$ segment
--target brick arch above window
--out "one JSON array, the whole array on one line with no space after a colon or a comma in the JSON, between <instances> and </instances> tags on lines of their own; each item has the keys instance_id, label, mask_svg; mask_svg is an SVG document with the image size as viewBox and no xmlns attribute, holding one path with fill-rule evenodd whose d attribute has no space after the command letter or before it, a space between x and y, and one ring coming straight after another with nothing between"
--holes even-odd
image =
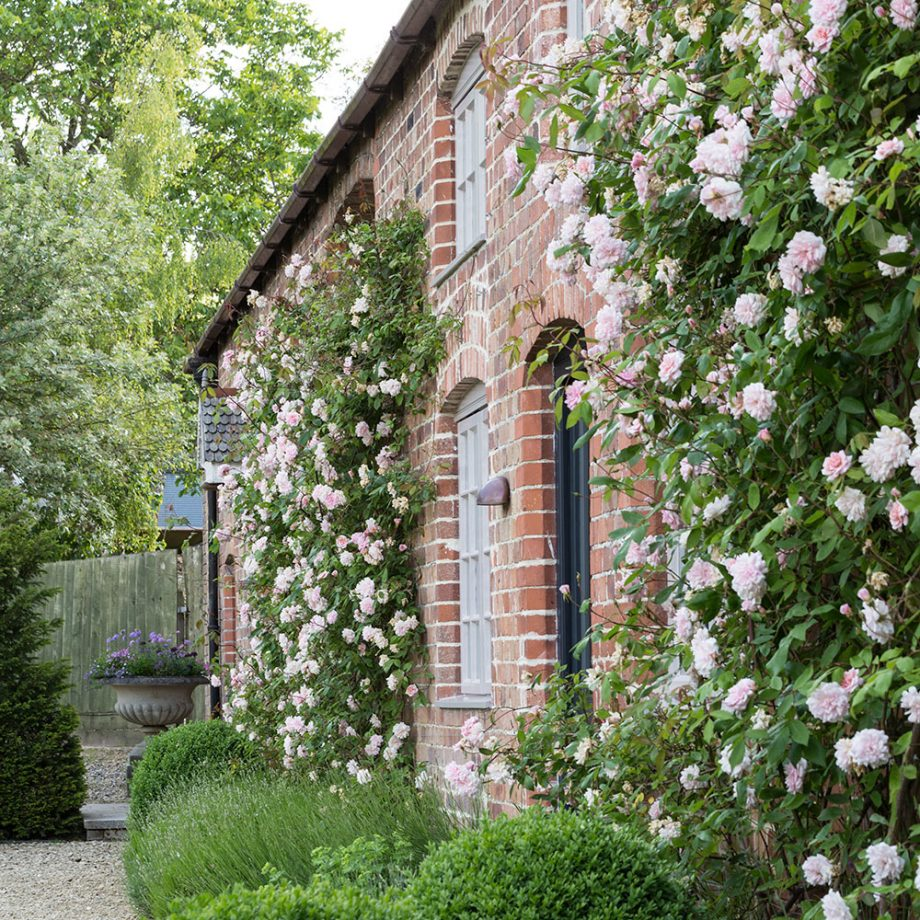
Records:
<instances>
[{"instance_id":1,"label":"brick arch above window","mask_svg":"<svg viewBox=\"0 0 920 920\"><path fill-rule=\"evenodd\" d=\"M485 40L484 34L480 32L473 32L466 37L457 46L450 56L447 64L441 77L438 82L438 95L446 100L450 100L454 95L465 67L473 54L478 52Z\"/></svg>"}]
</instances>

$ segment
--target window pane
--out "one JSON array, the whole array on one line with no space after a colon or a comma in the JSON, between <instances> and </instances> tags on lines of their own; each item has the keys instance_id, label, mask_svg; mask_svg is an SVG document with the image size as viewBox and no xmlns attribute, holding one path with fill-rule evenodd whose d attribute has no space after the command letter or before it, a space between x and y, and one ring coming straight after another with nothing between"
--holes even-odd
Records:
<instances>
[{"instance_id":1,"label":"window pane","mask_svg":"<svg viewBox=\"0 0 920 920\"><path fill-rule=\"evenodd\" d=\"M487 413L484 406L458 422L458 461L460 556L461 683L462 692L476 694L488 693L491 679L490 608L488 508L476 504L478 491L488 478L488 438Z\"/></svg>"}]
</instances>

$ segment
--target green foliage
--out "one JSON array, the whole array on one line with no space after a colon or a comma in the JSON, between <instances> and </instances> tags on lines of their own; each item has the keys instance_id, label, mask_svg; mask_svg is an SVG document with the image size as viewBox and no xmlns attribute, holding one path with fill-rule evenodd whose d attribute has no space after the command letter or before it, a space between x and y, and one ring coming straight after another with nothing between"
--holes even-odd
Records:
<instances>
[{"instance_id":1,"label":"green foliage","mask_svg":"<svg viewBox=\"0 0 920 920\"><path fill-rule=\"evenodd\" d=\"M371 837L360 837L350 844L339 847L320 847L313 850L311 856L316 876L325 879L334 887L351 886L368 893L380 896L390 887L402 887L406 884L413 865L413 855L411 846L403 837L396 835L389 840L378 834Z\"/></svg>"},{"instance_id":2,"label":"green foliage","mask_svg":"<svg viewBox=\"0 0 920 920\"><path fill-rule=\"evenodd\" d=\"M182 443L176 387L164 382L166 363L150 333L155 309L145 286L157 258L150 227L137 205L120 188L120 177L95 157L75 152L64 159L36 143L28 165L20 165L0 151L0 260L6 269L0 278L0 469L23 484L57 529L62 553L73 555L152 549L157 536L153 496L163 469L172 467Z\"/></svg>"},{"instance_id":3,"label":"green foliage","mask_svg":"<svg viewBox=\"0 0 920 920\"><path fill-rule=\"evenodd\" d=\"M276 883L262 886L254 890L238 885L216 896L206 894L184 902L177 902L171 909L168 920L391 920L397 920L404 915L394 906L355 889L334 887L320 883L306 888L288 883Z\"/></svg>"},{"instance_id":4,"label":"green foliage","mask_svg":"<svg viewBox=\"0 0 920 920\"><path fill-rule=\"evenodd\" d=\"M339 228L312 264L294 260L287 270L294 280L290 292L273 300L259 296L250 324L237 335L238 348L225 372L239 390L238 400L246 418L244 467L249 474L227 482L247 572L247 612L253 637L258 640L235 668L231 694L232 720L257 735L278 761L334 770L345 764L350 773L392 768L409 761L407 707L426 701L415 682L423 671L424 646L410 543L415 523L431 492L431 483L408 458L409 419L424 407L452 320L434 315L426 298L425 220L416 210L398 209L386 220L352 223Z\"/></svg>"},{"instance_id":5,"label":"green foliage","mask_svg":"<svg viewBox=\"0 0 920 920\"><path fill-rule=\"evenodd\" d=\"M41 610L51 593L35 585L43 564L54 556L56 549L53 537L42 526L18 488L6 486L0 478L0 753L0 838L23 838L73 835L83 829L80 808L87 792L80 744L75 734L78 722L74 708L62 704L61 696L67 688L69 673L67 662L38 662L37 655L48 642L56 624L43 619Z\"/></svg>"},{"instance_id":6,"label":"green foliage","mask_svg":"<svg viewBox=\"0 0 920 920\"><path fill-rule=\"evenodd\" d=\"M350 780L298 780L290 776L271 775L226 777L172 790L161 799L146 824L131 826L125 860L129 894L139 910L159 918L167 913L170 903L178 898L194 898L207 893L217 895L236 884L255 889L266 881L265 867L269 865L296 884L307 885L315 873L312 853L316 848L348 846L358 838L377 835L388 841L406 841L410 867L418 864L433 843L446 840L456 827L434 790L417 791L407 775L393 772L362 786ZM355 853L342 863L350 872L360 861Z\"/></svg>"},{"instance_id":7,"label":"green foliage","mask_svg":"<svg viewBox=\"0 0 920 920\"><path fill-rule=\"evenodd\" d=\"M318 139L309 124L319 105L312 85L332 61L336 37L314 25L308 3L256 0L243 4L230 0L91 0L73 5L40 0L9 0L0 11L0 135L13 146L21 163L30 155L36 129L53 125L62 151L85 150L105 153L113 149L134 191L147 197L161 189L178 208L176 216L188 239L226 238L248 245L274 213Z\"/></svg>"},{"instance_id":8,"label":"green foliage","mask_svg":"<svg viewBox=\"0 0 920 920\"><path fill-rule=\"evenodd\" d=\"M132 826L143 825L157 800L173 788L191 783L258 769L262 762L254 745L223 720L214 719L207 721L191 722L175 727L148 740L144 756L137 765L132 776L130 789Z\"/></svg>"},{"instance_id":9,"label":"green foliage","mask_svg":"<svg viewBox=\"0 0 920 920\"><path fill-rule=\"evenodd\" d=\"M698 915L682 885L675 881L673 861L629 829L617 827L595 812L547 811L532 807L516 818L499 817L442 845L425 860L405 894L406 915L414 920L456 920L465 916L492 920L542 920L564 916L595 920L684 920Z\"/></svg>"},{"instance_id":10,"label":"green foliage","mask_svg":"<svg viewBox=\"0 0 920 920\"><path fill-rule=\"evenodd\" d=\"M598 665L577 685L555 677L542 712L520 714L508 766L515 780L559 808L590 801L612 814L640 815L674 850L715 913L741 918L871 916L902 919L917 916L916 843L920 836L920 717L917 713L920 499L918 189L920 92L915 7L806 3L680 5L633 0L612 6L611 30L537 68L511 61L498 78L518 100L522 134L581 149L540 159L541 143L526 139L518 154L525 172L558 208L556 219L565 232L548 246L551 265L576 283L584 279L603 301L568 388L570 423L584 422L602 447L593 486L615 508L611 604L597 605ZM893 847L903 863L881 878L867 870L867 850L877 844ZM558 342L551 333L534 366L550 360ZM803 866L811 855L828 869L822 876ZM572 706L587 689L594 706Z\"/></svg>"}]
</instances>

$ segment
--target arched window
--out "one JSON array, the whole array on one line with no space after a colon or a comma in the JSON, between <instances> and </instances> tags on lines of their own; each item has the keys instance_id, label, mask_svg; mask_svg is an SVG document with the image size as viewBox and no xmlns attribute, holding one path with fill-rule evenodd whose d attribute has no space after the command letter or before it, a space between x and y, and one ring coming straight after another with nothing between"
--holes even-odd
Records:
<instances>
[{"instance_id":1,"label":"arched window","mask_svg":"<svg viewBox=\"0 0 920 920\"><path fill-rule=\"evenodd\" d=\"M590 595L590 536L589 445L575 446L586 430L582 422L568 426L569 410L563 405L562 416L555 435L555 482L557 549L557 576L558 654L559 660L570 673L587 668L590 664L590 648L586 646L579 656L574 654L573 647L584 638L590 625L590 613L581 609L583 603ZM557 384L564 382L571 372L571 351L567 348L559 351L553 365L554 378Z\"/></svg>"},{"instance_id":2,"label":"arched window","mask_svg":"<svg viewBox=\"0 0 920 920\"><path fill-rule=\"evenodd\" d=\"M464 397L456 411L459 515L460 632L461 648L461 695L472 698L487 698L491 691L491 613L489 519L488 508L477 504L478 493L489 477L488 412L484 385L478 382Z\"/></svg>"},{"instance_id":3,"label":"arched window","mask_svg":"<svg viewBox=\"0 0 920 920\"><path fill-rule=\"evenodd\" d=\"M486 236L486 195L485 176L486 154L486 98L477 85L485 75L478 47L469 56L458 79L452 98L454 115L455 153L455 166L456 255L460 256Z\"/></svg>"}]
</instances>

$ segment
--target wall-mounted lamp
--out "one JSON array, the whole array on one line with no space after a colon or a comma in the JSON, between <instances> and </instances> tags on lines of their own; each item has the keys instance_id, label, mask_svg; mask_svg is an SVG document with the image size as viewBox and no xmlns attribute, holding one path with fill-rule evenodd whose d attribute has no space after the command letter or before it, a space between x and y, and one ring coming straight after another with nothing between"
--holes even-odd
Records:
<instances>
[{"instance_id":1,"label":"wall-mounted lamp","mask_svg":"<svg viewBox=\"0 0 920 920\"><path fill-rule=\"evenodd\" d=\"M499 476L488 481L479 491L477 497L477 505L488 506L507 506L510 501L510 484L507 478L503 476Z\"/></svg>"}]
</instances>

